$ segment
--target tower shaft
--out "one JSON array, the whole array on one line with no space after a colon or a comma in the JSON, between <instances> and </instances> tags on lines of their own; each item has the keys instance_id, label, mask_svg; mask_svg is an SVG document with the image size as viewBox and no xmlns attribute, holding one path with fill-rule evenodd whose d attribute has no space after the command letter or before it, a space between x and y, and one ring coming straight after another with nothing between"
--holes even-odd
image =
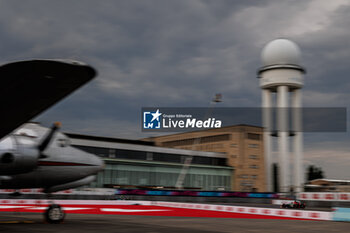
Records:
<instances>
[{"instance_id":1,"label":"tower shaft","mask_svg":"<svg viewBox=\"0 0 350 233\"><path fill-rule=\"evenodd\" d=\"M288 86L277 86L277 115L278 137L278 153L280 168L280 174L279 178L280 184L280 190L283 192L287 192L290 184L289 179L289 165L290 167L289 160L289 146L288 139L289 135L288 126Z\"/></svg>"},{"instance_id":2,"label":"tower shaft","mask_svg":"<svg viewBox=\"0 0 350 233\"><path fill-rule=\"evenodd\" d=\"M295 191L298 192L302 191L303 188L304 174L302 163L303 159L303 135L302 131L301 100L301 89L295 89L292 94L293 125L293 130L295 134L293 143L294 143L294 182Z\"/></svg>"},{"instance_id":3,"label":"tower shaft","mask_svg":"<svg viewBox=\"0 0 350 233\"><path fill-rule=\"evenodd\" d=\"M264 155L265 163L265 176L266 187L267 191L271 192L273 190L272 185L272 145L271 134L272 124L271 117L272 111L271 113L272 107L272 94L270 90L268 89L263 89L262 92L262 97L263 117L263 121L264 131L263 135L264 139L264 145L265 157Z\"/></svg>"}]
</instances>

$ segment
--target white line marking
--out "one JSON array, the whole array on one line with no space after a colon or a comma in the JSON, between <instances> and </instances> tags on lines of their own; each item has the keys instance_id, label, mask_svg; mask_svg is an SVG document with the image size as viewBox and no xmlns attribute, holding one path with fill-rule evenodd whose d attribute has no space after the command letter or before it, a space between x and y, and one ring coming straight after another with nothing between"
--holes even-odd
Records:
<instances>
[{"instance_id":1,"label":"white line marking","mask_svg":"<svg viewBox=\"0 0 350 233\"><path fill-rule=\"evenodd\" d=\"M63 207L64 210L81 210L92 209L94 208L89 208L75 207Z\"/></svg>"},{"instance_id":2,"label":"white line marking","mask_svg":"<svg viewBox=\"0 0 350 233\"><path fill-rule=\"evenodd\" d=\"M63 207L63 210L69 211L72 210L80 210L93 209L91 208L75 207ZM49 207L32 207L28 209L35 210L45 210Z\"/></svg>"},{"instance_id":3,"label":"white line marking","mask_svg":"<svg viewBox=\"0 0 350 233\"><path fill-rule=\"evenodd\" d=\"M31 206L7 206L1 205L0 208L1 209L17 208L22 208L29 207Z\"/></svg>"},{"instance_id":4,"label":"white line marking","mask_svg":"<svg viewBox=\"0 0 350 233\"><path fill-rule=\"evenodd\" d=\"M126 209L110 208L100 208L101 211L110 212L131 212L129 213L134 212L150 212L165 211L169 211L171 210L155 209L141 209L143 210L137 209Z\"/></svg>"},{"instance_id":5,"label":"white line marking","mask_svg":"<svg viewBox=\"0 0 350 233\"><path fill-rule=\"evenodd\" d=\"M48 208L46 207L31 207L27 209L34 210L44 210Z\"/></svg>"}]
</instances>

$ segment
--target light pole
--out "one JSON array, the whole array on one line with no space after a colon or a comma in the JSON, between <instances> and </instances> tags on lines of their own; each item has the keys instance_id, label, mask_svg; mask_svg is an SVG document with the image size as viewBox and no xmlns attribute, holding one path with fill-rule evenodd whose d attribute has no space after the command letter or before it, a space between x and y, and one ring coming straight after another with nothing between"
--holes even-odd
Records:
<instances>
[{"instance_id":1,"label":"light pole","mask_svg":"<svg viewBox=\"0 0 350 233\"><path fill-rule=\"evenodd\" d=\"M180 173L177 180L175 185L176 189L183 189L183 184L188 171L193 159L193 157L196 153L195 152L195 146L200 143L200 137L197 137L194 141L192 145L192 155L187 156L185 159L184 164ZM216 103L222 102L222 95L220 94L216 94L214 98L210 101L208 109L204 117L204 120L210 115L212 108Z\"/></svg>"}]
</instances>

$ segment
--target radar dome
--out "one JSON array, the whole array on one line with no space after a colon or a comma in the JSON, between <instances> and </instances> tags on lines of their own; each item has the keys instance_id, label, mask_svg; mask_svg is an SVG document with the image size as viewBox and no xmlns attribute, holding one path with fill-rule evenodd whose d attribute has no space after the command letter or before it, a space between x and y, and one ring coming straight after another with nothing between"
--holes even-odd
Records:
<instances>
[{"instance_id":1,"label":"radar dome","mask_svg":"<svg viewBox=\"0 0 350 233\"><path fill-rule=\"evenodd\" d=\"M289 40L285 39L277 39L268 43L263 49L261 56L262 62L264 66L277 65L289 64L290 65L300 65L300 59L301 55L299 47L293 42Z\"/></svg>"}]
</instances>

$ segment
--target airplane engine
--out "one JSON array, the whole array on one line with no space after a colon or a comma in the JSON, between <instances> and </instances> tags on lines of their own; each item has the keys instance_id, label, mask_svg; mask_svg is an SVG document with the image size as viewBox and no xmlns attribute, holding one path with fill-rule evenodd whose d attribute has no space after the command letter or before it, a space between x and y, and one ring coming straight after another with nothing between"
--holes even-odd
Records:
<instances>
[{"instance_id":1,"label":"airplane engine","mask_svg":"<svg viewBox=\"0 0 350 233\"><path fill-rule=\"evenodd\" d=\"M50 143L55 133L60 126L60 122L56 122L47 133L43 140L38 144L31 139L28 133L33 134L33 133L27 130L18 131L14 137L6 137L0 141L0 175L11 175L25 173L29 172L37 168L39 159L48 157L44 152Z\"/></svg>"},{"instance_id":2,"label":"airplane engine","mask_svg":"<svg viewBox=\"0 0 350 233\"><path fill-rule=\"evenodd\" d=\"M25 151L20 151L16 150L6 151L0 150L0 175L9 175L25 173L31 171L37 167L38 161L38 150L34 149L25 149Z\"/></svg>"}]
</instances>

